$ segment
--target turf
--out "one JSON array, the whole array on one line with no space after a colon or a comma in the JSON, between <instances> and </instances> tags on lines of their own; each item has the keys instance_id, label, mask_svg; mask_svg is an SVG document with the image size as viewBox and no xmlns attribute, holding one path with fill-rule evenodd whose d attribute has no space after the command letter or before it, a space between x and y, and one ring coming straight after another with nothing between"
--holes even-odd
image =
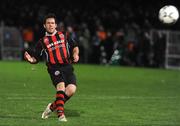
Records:
<instances>
[{"instance_id":1,"label":"turf","mask_svg":"<svg viewBox=\"0 0 180 126\"><path fill-rule=\"evenodd\" d=\"M0 63L0 126L59 126L57 125L66 126L180 126L180 71L176 70L152 69L109 66L86 65L78 64L74 65L75 71L77 75L78 88L77 92L65 106L65 111L68 121L65 123L58 122L54 112L48 120L41 120L41 114L48 103L54 101L55 90L51 83L51 81L47 72L44 63L40 63L36 65L31 65L25 62L1 62Z\"/></svg>"}]
</instances>

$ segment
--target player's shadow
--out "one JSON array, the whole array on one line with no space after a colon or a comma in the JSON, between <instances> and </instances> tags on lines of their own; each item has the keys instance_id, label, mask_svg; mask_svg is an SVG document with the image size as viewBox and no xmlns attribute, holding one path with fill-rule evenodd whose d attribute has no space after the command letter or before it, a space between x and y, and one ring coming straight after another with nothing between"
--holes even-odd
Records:
<instances>
[{"instance_id":1,"label":"player's shadow","mask_svg":"<svg viewBox=\"0 0 180 126\"><path fill-rule=\"evenodd\" d=\"M65 109L65 115L69 117L80 117L80 113L82 113L82 112L75 110L69 109Z\"/></svg>"}]
</instances>

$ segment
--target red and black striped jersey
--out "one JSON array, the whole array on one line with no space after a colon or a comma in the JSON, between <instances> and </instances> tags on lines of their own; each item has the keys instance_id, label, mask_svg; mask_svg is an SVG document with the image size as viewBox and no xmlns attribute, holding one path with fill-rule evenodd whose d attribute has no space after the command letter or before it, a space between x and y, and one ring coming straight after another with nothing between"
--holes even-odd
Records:
<instances>
[{"instance_id":1,"label":"red and black striped jersey","mask_svg":"<svg viewBox=\"0 0 180 126\"><path fill-rule=\"evenodd\" d=\"M45 36L39 40L39 41L35 47L35 52L33 56L37 59L39 59L43 54L44 53L46 57L46 62L49 64L53 64L51 65L58 64L67 64L71 63L70 60L72 49L77 46L77 42L73 39L69 37L67 39L67 36L62 32L55 32L57 33L51 36Z\"/></svg>"}]
</instances>

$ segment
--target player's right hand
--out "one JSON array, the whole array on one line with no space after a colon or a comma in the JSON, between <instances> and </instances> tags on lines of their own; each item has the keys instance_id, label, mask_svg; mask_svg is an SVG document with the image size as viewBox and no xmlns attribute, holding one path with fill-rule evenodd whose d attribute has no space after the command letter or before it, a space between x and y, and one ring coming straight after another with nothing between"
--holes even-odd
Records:
<instances>
[{"instance_id":1,"label":"player's right hand","mask_svg":"<svg viewBox=\"0 0 180 126\"><path fill-rule=\"evenodd\" d=\"M33 59L26 50L24 54L24 59L31 63L33 63Z\"/></svg>"}]
</instances>

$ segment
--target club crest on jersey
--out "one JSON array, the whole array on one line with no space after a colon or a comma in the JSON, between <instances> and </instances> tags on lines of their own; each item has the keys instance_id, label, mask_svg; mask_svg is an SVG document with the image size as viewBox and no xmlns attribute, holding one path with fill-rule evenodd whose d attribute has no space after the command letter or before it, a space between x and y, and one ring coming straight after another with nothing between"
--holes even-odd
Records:
<instances>
[{"instance_id":1,"label":"club crest on jersey","mask_svg":"<svg viewBox=\"0 0 180 126\"><path fill-rule=\"evenodd\" d=\"M59 38L64 38L64 35L62 34L58 35L61 37Z\"/></svg>"},{"instance_id":2,"label":"club crest on jersey","mask_svg":"<svg viewBox=\"0 0 180 126\"><path fill-rule=\"evenodd\" d=\"M57 70L57 72L56 70L54 74L57 76L60 74L60 71Z\"/></svg>"}]
</instances>

